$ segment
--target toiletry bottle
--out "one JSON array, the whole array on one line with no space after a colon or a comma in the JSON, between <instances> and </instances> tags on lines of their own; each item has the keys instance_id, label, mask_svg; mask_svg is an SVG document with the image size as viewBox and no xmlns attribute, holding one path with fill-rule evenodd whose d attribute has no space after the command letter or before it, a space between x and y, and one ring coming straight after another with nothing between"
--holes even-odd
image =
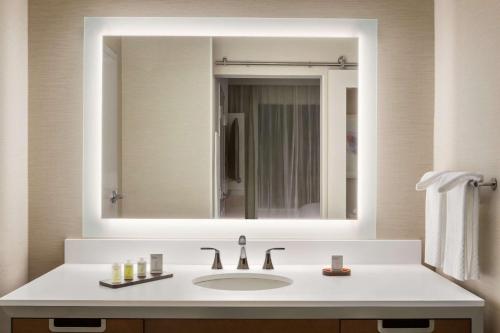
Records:
<instances>
[{"instance_id":1,"label":"toiletry bottle","mask_svg":"<svg viewBox=\"0 0 500 333\"><path fill-rule=\"evenodd\" d=\"M163 270L163 254L151 254L151 274L162 274Z\"/></svg>"},{"instance_id":2,"label":"toiletry bottle","mask_svg":"<svg viewBox=\"0 0 500 333\"><path fill-rule=\"evenodd\" d=\"M143 257L139 259L137 266L137 274L139 278L145 278L147 274L146 264L147 266L147 264Z\"/></svg>"},{"instance_id":3,"label":"toiletry bottle","mask_svg":"<svg viewBox=\"0 0 500 333\"><path fill-rule=\"evenodd\" d=\"M343 256L341 255L332 255L332 264L331 269L334 271L341 271L343 267Z\"/></svg>"},{"instance_id":4,"label":"toiletry bottle","mask_svg":"<svg viewBox=\"0 0 500 333\"><path fill-rule=\"evenodd\" d=\"M121 265L118 263L114 263L112 266L112 282L113 284L117 284L121 282L122 278L122 272Z\"/></svg>"},{"instance_id":5,"label":"toiletry bottle","mask_svg":"<svg viewBox=\"0 0 500 333\"><path fill-rule=\"evenodd\" d=\"M127 280L133 280L134 274L134 269L133 265L130 260L127 260L127 261L124 266L124 279Z\"/></svg>"}]
</instances>

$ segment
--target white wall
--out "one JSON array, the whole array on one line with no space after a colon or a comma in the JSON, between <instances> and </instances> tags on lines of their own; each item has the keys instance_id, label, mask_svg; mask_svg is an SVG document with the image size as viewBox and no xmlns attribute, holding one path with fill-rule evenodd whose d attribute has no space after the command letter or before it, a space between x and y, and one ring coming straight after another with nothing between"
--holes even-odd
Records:
<instances>
[{"instance_id":1,"label":"white wall","mask_svg":"<svg viewBox=\"0 0 500 333\"><path fill-rule=\"evenodd\" d=\"M27 158L28 143L27 128L28 69L27 28L27 0L0 0L0 296L12 290L26 282L28 275L28 221L27 200L28 196L27 183L28 179Z\"/></svg>"},{"instance_id":2,"label":"white wall","mask_svg":"<svg viewBox=\"0 0 500 333\"><path fill-rule=\"evenodd\" d=\"M434 168L439 169L471 170L484 174L486 178L493 177L500 178L500 48L500 0L436 0L435 5L435 24L436 38L435 51L436 67ZM486 299L485 324L485 333L500 332L500 193L485 188L481 190L480 221L480 280L460 284Z\"/></svg>"},{"instance_id":3,"label":"white wall","mask_svg":"<svg viewBox=\"0 0 500 333\"><path fill-rule=\"evenodd\" d=\"M211 218L211 213L211 84L212 80L211 45L211 38L177 37L127 37L122 40L122 186L125 196L122 203L122 216L130 218Z\"/></svg>"}]
</instances>

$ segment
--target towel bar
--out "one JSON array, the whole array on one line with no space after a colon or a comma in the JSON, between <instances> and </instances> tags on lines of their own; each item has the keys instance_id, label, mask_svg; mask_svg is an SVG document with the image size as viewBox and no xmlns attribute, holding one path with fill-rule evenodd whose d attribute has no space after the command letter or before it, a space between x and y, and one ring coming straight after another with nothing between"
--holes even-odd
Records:
<instances>
[{"instance_id":1,"label":"towel bar","mask_svg":"<svg viewBox=\"0 0 500 333\"><path fill-rule=\"evenodd\" d=\"M496 190L498 186L498 182L496 178L493 178L489 181L491 182L485 182L471 181L471 185L475 187L489 187L494 191Z\"/></svg>"}]
</instances>

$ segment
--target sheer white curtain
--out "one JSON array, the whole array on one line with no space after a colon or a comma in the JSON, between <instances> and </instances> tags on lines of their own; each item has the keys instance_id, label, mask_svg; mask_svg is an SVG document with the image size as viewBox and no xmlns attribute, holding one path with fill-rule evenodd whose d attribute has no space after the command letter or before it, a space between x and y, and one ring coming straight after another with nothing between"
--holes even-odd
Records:
<instances>
[{"instance_id":1,"label":"sheer white curtain","mask_svg":"<svg viewBox=\"0 0 500 333\"><path fill-rule=\"evenodd\" d=\"M320 129L319 86L254 86L253 91L255 123L254 130L256 174L255 181L257 218L319 218L320 212L319 205L320 183Z\"/></svg>"},{"instance_id":2,"label":"sheer white curtain","mask_svg":"<svg viewBox=\"0 0 500 333\"><path fill-rule=\"evenodd\" d=\"M320 97L319 86L309 85L264 85L242 86L230 86L229 112L245 112L245 218L320 218L320 110L319 105Z\"/></svg>"}]
</instances>

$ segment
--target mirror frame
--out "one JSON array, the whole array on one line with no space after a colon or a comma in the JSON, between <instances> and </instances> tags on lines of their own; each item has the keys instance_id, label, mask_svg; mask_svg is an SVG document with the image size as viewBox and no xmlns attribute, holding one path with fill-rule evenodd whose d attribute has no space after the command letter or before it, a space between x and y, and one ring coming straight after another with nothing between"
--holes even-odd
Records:
<instances>
[{"instance_id":1,"label":"mirror frame","mask_svg":"<svg viewBox=\"0 0 500 333\"><path fill-rule=\"evenodd\" d=\"M296 239L300 240L359 239L376 239L377 149L377 37L378 23L376 19L283 18L149 17L84 17L84 86L83 97L84 127L83 173L83 238L154 238L177 239L232 239L242 234L255 239ZM290 220L286 219L246 220L220 219L136 219L120 218L110 219L101 217L102 152L102 78L103 36L192 36L215 37L291 37L358 38L359 103L358 146L358 220Z\"/></svg>"}]
</instances>

